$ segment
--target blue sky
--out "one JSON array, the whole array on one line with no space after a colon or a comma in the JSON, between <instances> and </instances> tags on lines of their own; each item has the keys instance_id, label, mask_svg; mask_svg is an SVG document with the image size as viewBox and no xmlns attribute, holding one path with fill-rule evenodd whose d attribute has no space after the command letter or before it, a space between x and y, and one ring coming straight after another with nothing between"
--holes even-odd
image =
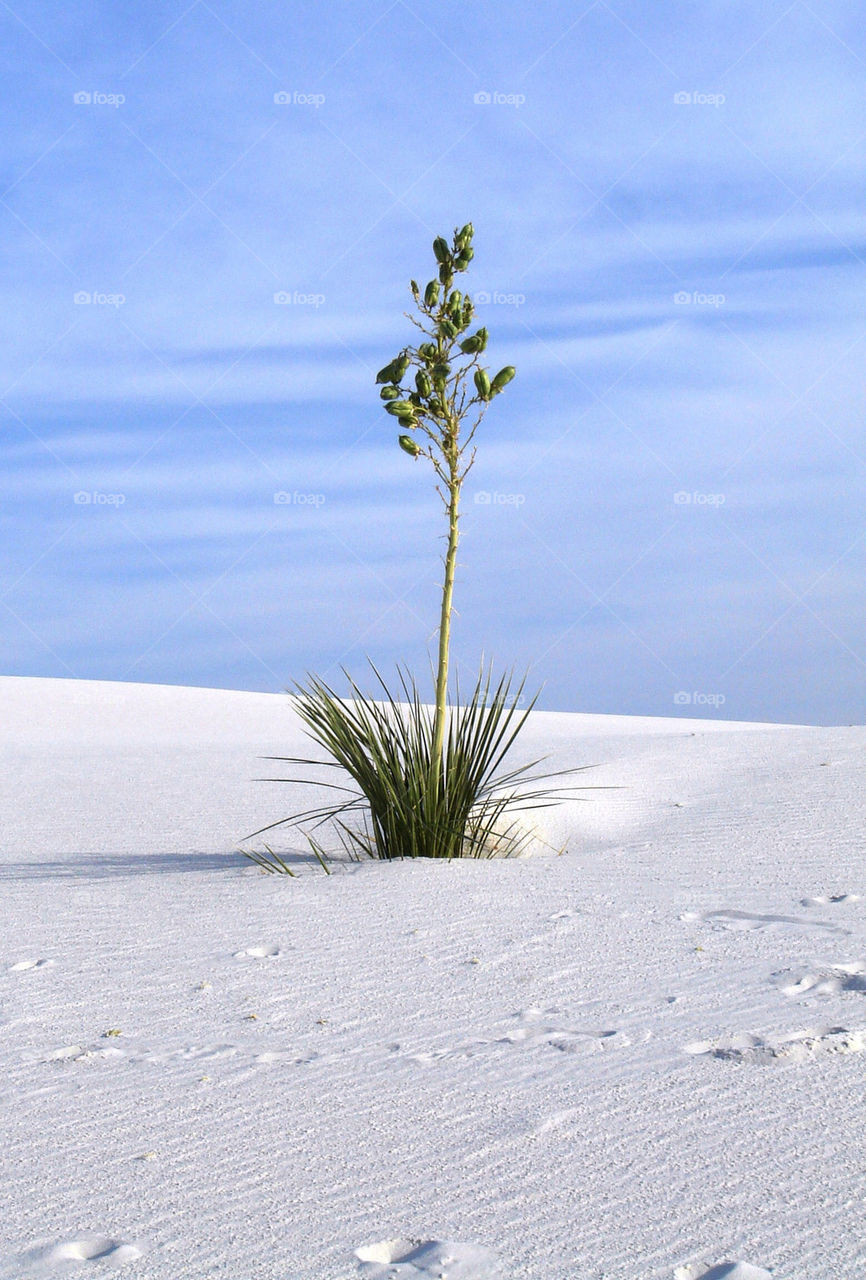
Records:
<instances>
[{"instance_id":1,"label":"blue sky","mask_svg":"<svg viewBox=\"0 0 866 1280\"><path fill-rule=\"evenodd\" d=\"M399 452L371 379L409 337L407 280L431 275L431 238L473 219L477 254L467 281L491 334L491 365L514 363L519 376L485 418L476 467L467 479L454 630L456 665L467 680L483 656L530 673L548 709L833 723L864 722L866 538L863 417L866 107L866 34L854 2L557 3L270 3L61 4L16 0L0 9L4 95L0 221L7 257L0 311L0 425L3 433L0 670L9 673L281 690L309 669L337 680L341 663L363 677L365 654L389 670L399 659L424 674L435 637L443 521L428 471Z\"/></svg>"}]
</instances>

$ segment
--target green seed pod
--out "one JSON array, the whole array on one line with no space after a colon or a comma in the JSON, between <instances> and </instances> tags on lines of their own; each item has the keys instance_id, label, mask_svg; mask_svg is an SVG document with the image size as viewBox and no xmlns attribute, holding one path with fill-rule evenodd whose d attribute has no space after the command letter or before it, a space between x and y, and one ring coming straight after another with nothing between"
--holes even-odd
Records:
<instances>
[{"instance_id":1,"label":"green seed pod","mask_svg":"<svg viewBox=\"0 0 866 1280\"><path fill-rule=\"evenodd\" d=\"M474 315L474 306L470 298L466 297L464 300L462 314L462 319L464 326L468 326Z\"/></svg>"},{"instance_id":2,"label":"green seed pod","mask_svg":"<svg viewBox=\"0 0 866 1280\"><path fill-rule=\"evenodd\" d=\"M395 416L407 415L412 415L413 411L413 407L410 402L403 400L392 400L385 404L386 411Z\"/></svg>"},{"instance_id":3,"label":"green seed pod","mask_svg":"<svg viewBox=\"0 0 866 1280\"><path fill-rule=\"evenodd\" d=\"M435 359L438 354L436 344L432 343L424 343L419 347L418 352L425 361L431 361Z\"/></svg>"},{"instance_id":4,"label":"green seed pod","mask_svg":"<svg viewBox=\"0 0 866 1280\"><path fill-rule=\"evenodd\" d=\"M477 369L474 375L474 380L476 388L480 397L485 400L490 399L491 389L491 385L489 377L486 371L482 369Z\"/></svg>"},{"instance_id":5,"label":"green seed pod","mask_svg":"<svg viewBox=\"0 0 866 1280\"><path fill-rule=\"evenodd\" d=\"M513 366L507 366L500 370L491 382L491 390L493 394L497 394L514 378L516 371Z\"/></svg>"},{"instance_id":6,"label":"green seed pod","mask_svg":"<svg viewBox=\"0 0 866 1280\"><path fill-rule=\"evenodd\" d=\"M443 263L439 269L439 279L446 289L450 289L453 279L453 271L452 266L448 263Z\"/></svg>"},{"instance_id":7,"label":"green seed pod","mask_svg":"<svg viewBox=\"0 0 866 1280\"><path fill-rule=\"evenodd\" d=\"M462 247L468 244L471 240L474 234L474 227L472 222L465 224L458 234L457 239L461 246Z\"/></svg>"},{"instance_id":8,"label":"green seed pod","mask_svg":"<svg viewBox=\"0 0 866 1280\"><path fill-rule=\"evenodd\" d=\"M398 422L400 426L407 427L412 429L416 428L418 424L414 417L407 415L402 415L398 417Z\"/></svg>"},{"instance_id":9,"label":"green seed pod","mask_svg":"<svg viewBox=\"0 0 866 1280\"><path fill-rule=\"evenodd\" d=\"M417 301L420 295L420 290L419 286L415 280L410 280L410 288L414 298Z\"/></svg>"},{"instance_id":10,"label":"green seed pod","mask_svg":"<svg viewBox=\"0 0 866 1280\"><path fill-rule=\"evenodd\" d=\"M486 328L482 328L461 343L461 350L465 353L470 354L479 353L485 350L487 343L487 332Z\"/></svg>"},{"instance_id":11,"label":"green seed pod","mask_svg":"<svg viewBox=\"0 0 866 1280\"><path fill-rule=\"evenodd\" d=\"M426 287L424 296L426 305L432 307L438 303L439 295L439 282L436 280L431 280Z\"/></svg>"},{"instance_id":12,"label":"green seed pod","mask_svg":"<svg viewBox=\"0 0 866 1280\"><path fill-rule=\"evenodd\" d=\"M474 256L474 250L470 247L461 249L454 262L456 269L462 271L467 269Z\"/></svg>"},{"instance_id":13,"label":"green seed pod","mask_svg":"<svg viewBox=\"0 0 866 1280\"><path fill-rule=\"evenodd\" d=\"M385 385L380 392L380 398L385 401L396 400L401 394L397 387L392 385Z\"/></svg>"},{"instance_id":14,"label":"green seed pod","mask_svg":"<svg viewBox=\"0 0 866 1280\"><path fill-rule=\"evenodd\" d=\"M376 376L376 383L391 383L400 380L396 373L396 362L393 361L381 369Z\"/></svg>"},{"instance_id":15,"label":"green seed pod","mask_svg":"<svg viewBox=\"0 0 866 1280\"><path fill-rule=\"evenodd\" d=\"M449 257L449 248L446 240L441 237L437 237L433 243L433 249L437 262L443 264L447 262Z\"/></svg>"},{"instance_id":16,"label":"green seed pod","mask_svg":"<svg viewBox=\"0 0 866 1280\"><path fill-rule=\"evenodd\" d=\"M423 371L417 371L415 381L418 395L422 397L426 397L430 395L431 391L431 384L430 379L427 373Z\"/></svg>"},{"instance_id":17,"label":"green seed pod","mask_svg":"<svg viewBox=\"0 0 866 1280\"><path fill-rule=\"evenodd\" d=\"M455 325L449 320L442 320L438 326L438 331L444 336L452 340L456 335L457 331Z\"/></svg>"},{"instance_id":18,"label":"green seed pod","mask_svg":"<svg viewBox=\"0 0 866 1280\"><path fill-rule=\"evenodd\" d=\"M403 353L393 362L394 376L390 381L399 383L405 375L410 362L408 354Z\"/></svg>"},{"instance_id":19,"label":"green seed pod","mask_svg":"<svg viewBox=\"0 0 866 1280\"><path fill-rule=\"evenodd\" d=\"M448 300L449 309L456 307L459 307L462 301L462 293L458 290L453 290L450 294Z\"/></svg>"},{"instance_id":20,"label":"green seed pod","mask_svg":"<svg viewBox=\"0 0 866 1280\"><path fill-rule=\"evenodd\" d=\"M404 435L398 436L398 442L401 448L413 458L417 458L421 451L419 446L410 436Z\"/></svg>"}]
</instances>

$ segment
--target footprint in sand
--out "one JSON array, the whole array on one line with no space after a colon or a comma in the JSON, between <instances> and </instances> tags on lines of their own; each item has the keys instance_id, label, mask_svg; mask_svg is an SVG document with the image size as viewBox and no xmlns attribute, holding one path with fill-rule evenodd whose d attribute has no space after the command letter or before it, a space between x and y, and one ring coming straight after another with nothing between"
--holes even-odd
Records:
<instances>
[{"instance_id":1,"label":"footprint in sand","mask_svg":"<svg viewBox=\"0 0 866 1280\"><path fill-rule=\"evenodd\" d=\"M677 1268L674 1273L674 1280L772 1280L771 1273L762 1268L741 1262L727 1261L709 1266L697 1264Z\"/></svg>"},{"instance_id":2,"label":"footprint in sand","mask_svg":"<svg viewBox=\"0 0 866 1280\"><path fill-rule=\"evenodd\" d=\"M314 1051L304 1055L299 1055L293 1051L266 1051L255 1055L254 1062L264 1065L307 1065L320 1059L322 1055Z\"/></svg>"},{"instance_id":3,"label":"footprint in sand","mask_svg":"<svg viewBox=\"0 0 866 1280\"><path fill-rule=\"evenodd\" d=\"M282 949L276 944L260 944L234 953L235 958L271 958L276 957L282 954Z\"/></svg>"},{"instance_id":4,"label":"footprint in sand","mask_svg":"<svg viewBox=\"0 0 866 1280\"><path fill-rule=\"evenodd\" d=\"M587 1051L603 1050L630 1044L629 1039L616 1029L579 1028L571 1029L563 1027L558 1019L559 1011L556 1007L545 1010L533 1007L514 1015L518 1024L503 1037L494 1042L501 1045L543 1044L563 1052L576 1053Z\"/></svg>"},{"instance_id":5,"label":"footprint in sand","mask_svg":"<svg viewBox=\"0 0 866 1280\"><path fill-rule=\"evenodd\" d=\"M505 1047L544 1046L569 1054L592 1053L629 1045L632 1041L618 1029L590 1027L570 1028L563 1025L557 1008L543 1009L532 1007L513 1015L514 1025L504 1034L489 1040L476 1040L453 1047L408 1055L410 1059L422 1065L428 1065L448 1059L464 1059Z\"/></svg>"},{"instance_id":6,"label":"footprint in sand","mask_svg":"<svg viewBox=\"0 0 866 1280\"><path fill-rule=\"evenodd\" d=\"M843 893L839 894L808 897L801 899L801 905L808 908L847 903L855 903L861 901L861 895L854 893Z\"/></svg>"},{"instance_id":7,"label":"footprint in sand","mask_svg":"<svg viewBox=\"0 0 866 1280\"><path fill-rule=\"evenodd\" d=\"M12 964L9 969L10 972L26 971L48 967L54 964L54 960L41 958L42 959L26 959Z\"/></svg>"},{"instance_id":8,"label":"footprint in sand","mask_svg":"<svg viewBox=\"0 0 866 1280\"><path fill-rule=\"evenodd\" d=\"M393 1239L360 1248L354 1252L362 1274L372 1280L439 1280L446 1276L448 1280L504 1280L504 1272L496 1255L490 1250L481 1246L436 1240L403 1240Z\"/></svg>"},{"instance_id":9,"label":"footprint in sand","mask_svg":"<svg viewBox=\"0 0 866 1280\"><path fill-rule=\"evenodd\" d=\"M685 1052L695 1056L705 1055L718 1059L744 1063L786 1059L799 1062L830 1054L857 1054L866 1052L866 1030L851 1030L836 1026L814 1028L776 1036L760 1037L746 1033L709 1041L699 1041L685 1046Z\"/></svg>"},{"instance_id":10,"label":"footprint in sand","mask_svg":"<svg viewBox=\"0 0 866 1280\"><path fill-rule=\"evenodd\" d=\"M808 970L781 972L774 975L775 983L783 993L792 998L824 996L832 996L847 992L866 994L866 959L849 963L818 966Z\"/></svg>"},{"instance_id":11,"label":"footprint in sand","mask_svg":"<svg viewBox=\"0 0 866 1280\"><path fill-rule=\"evenodd\" d=\"M63 1243L50 1250L47 1255L47 1261L54 1263L68 1261L100 1262L109 1263L116 1266L140 1258L143 1251L134 1244L118 1239L102 1236L94 1236Z\"/></svg>"},{"instance_id":12,"label":"footprint in sand","mask_svg":"<svg viewBox=\"0 0 866 1280\"><path fill-rule=\"evenodd\" d=\"M44 1060L48 1062L74 1062L119 1059L126 1057L124 1051L113 1047L94 1046L90 1048L77 1044L60 1048L49 1053Z\"/></svg>"},{"instance_id":13,"label":"footprint in sand","mask_svg":"<svg viewBox=\"0 0 866 1280\"><path fill-rule=\"evenodd\" d=\"M235 1057L239 1052L237 1046L227 1043L219 1043L208 1045L193 1045L155 1050L145 1049L137 1049L131 1060L136 1063L140 1062L161 1065L176 1061L187 1062L207 1062Z\"/></svg>"},{"instance_id":14,"label":"footprint in sand","mask_svg":"<svg viewBox=\"0 0 866 1280\"><path fill-rule=\"evenodd\" d=\"M693 912L684 913L678 918L687 923L704 923L734 931L752 931L762 929L782 929L788 927L797 927L803 929L821 929L831 932L844 934L848 931L827 921L776 914L761 914L730 909L697 913Z\"/></svg>"}]
</instances>

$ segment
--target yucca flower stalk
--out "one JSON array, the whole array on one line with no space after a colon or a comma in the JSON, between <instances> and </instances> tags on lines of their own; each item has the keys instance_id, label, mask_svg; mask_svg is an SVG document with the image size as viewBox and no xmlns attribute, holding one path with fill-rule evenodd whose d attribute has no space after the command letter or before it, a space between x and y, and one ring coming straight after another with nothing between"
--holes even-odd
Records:
<instances>
[{"instance_id":1,"label":"yucca flower stalk","mask_svg":"<svg viewBox=\"0 0 866 1280\"><path fill-rule=\"evenodd\" d=\"M418 315L407 316L427 339L416 346L406 346L376 376L385 408L410 434L399 434L398 445L413 458L428 457L438 478L436 487L449 520L440 614L430 786L435 791L439 784L445 728L450 650L450 633L459 528L461 486L475 459L474 435L490 402L516 376L513 366L505 366L492 379L479 358L487 348L488 332L483 326L470 333L476 313L471 298L453 287L455 275L466 273L474 256L472 223L454 232L451 242L437 236L432 245L438 273L422 290L415 280L409 284Z\"/></svg>"}]
</instances>

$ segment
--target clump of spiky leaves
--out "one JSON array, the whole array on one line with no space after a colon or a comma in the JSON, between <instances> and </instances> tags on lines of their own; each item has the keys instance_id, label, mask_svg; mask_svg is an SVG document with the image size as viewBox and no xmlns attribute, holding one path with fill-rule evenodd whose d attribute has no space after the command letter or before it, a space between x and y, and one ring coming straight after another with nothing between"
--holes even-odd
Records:
<instances>
[{"instance_id":1,"label":"clump of spiky leaves","mask_svg":"<svg viewBox=\"0 0 866 1280\"><path fill-rule=\"evenodd\" d=\"M405 672L399 672L401 698L396 697L373 666L382 697L367 697L347 674L352 698L344 699L317 676L297 687L296 708L310 735L328 753L326 761L295 757L267 757L284 763L337 769L356 783L354 788L331 782L320 784L344 793L347 797L269 825L248 838L284 826L309 826L312 830L331 822L346 854L381 859L516 856L531 838L516 814L555 803L573 788L535 784L578 771L533 772L541 760L503 769L503 761L536 701L519 710L523 681L512 691L511 680L503 676L493 688L491 676L482 672L467 703L449 707L440 769L432 768L435 745L435 713L422 703L414 680ZM307 838L318 856L325 852L308 830ZM271 780L310 783L309 777ZM274 861L268 869L281 871Z\"/></svg>"}]
</instances>

